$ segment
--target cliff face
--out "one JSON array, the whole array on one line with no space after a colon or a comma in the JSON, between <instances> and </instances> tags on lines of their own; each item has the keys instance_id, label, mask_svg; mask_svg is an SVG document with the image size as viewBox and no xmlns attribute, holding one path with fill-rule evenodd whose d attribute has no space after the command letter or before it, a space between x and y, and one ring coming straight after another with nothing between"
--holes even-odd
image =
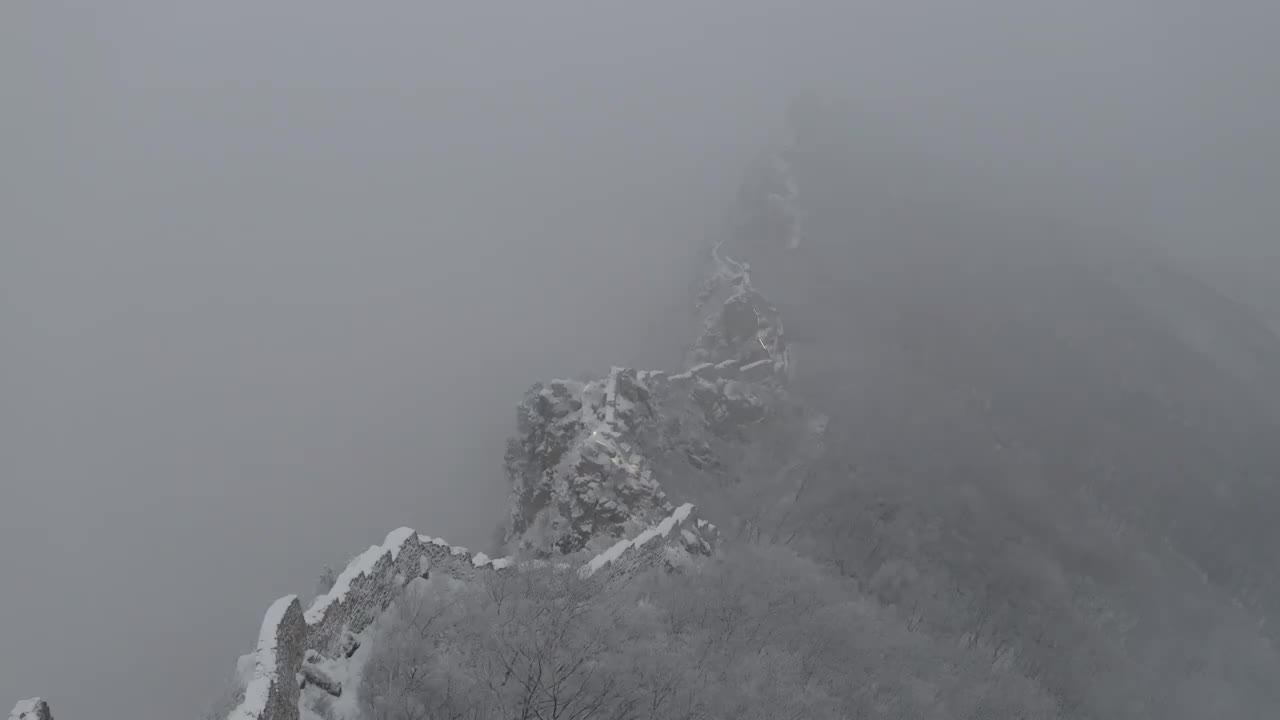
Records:
<instances>
[{"instance_id":1,"label":"cliff face","mask_svg":"<svg viewBox=\"0 0 1280 720\"><path fill-rule=\"evenodd\" d=\"M606 377L586 382L557 380L533 386L518 407L517 435L509 441L505 465L513 489L506 539L509 550L541 557L603 548L670 515L669 491L686 498L759 473L774 475L808 454L826 420L812 416L785 391L792 374L792 358L780 313L754 285L749 266L729 256L725 245L765 245L790 251L799 247L802 234L799 191L783 149L769 154L746 179L729 228L704 251L704 280L696 292L694 310L702 326L681 373L614 367Z\"/></svg>"},{"instance_id":2,"label":"cliff face","mask_svg":"<svg viewBox=\"0 0 1280 720\"><path fill-rule=\"evenodd\" d=\"M604 378L583 383L560 379L532 387L518 408L517 436L510 441L505 464L513 489L507 540L512 550L540 557L603 549L608 543L630 536L670 515L673 507L658 479L714 474L727 475L751 443L754 427L778 418L773 417L784 405L789 358L779 314L752 285L746 267L721 255L718 245L708 251L712 271L698 299L698 312L703 315L703 330L691 354L691 367L677 374L616 367Z\"/></svg>"}]
</instances>

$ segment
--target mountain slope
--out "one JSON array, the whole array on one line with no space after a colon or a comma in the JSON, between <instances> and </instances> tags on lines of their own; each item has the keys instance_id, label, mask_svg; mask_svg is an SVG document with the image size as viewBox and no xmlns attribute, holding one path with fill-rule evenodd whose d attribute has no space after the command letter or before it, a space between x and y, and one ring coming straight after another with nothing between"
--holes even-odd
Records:
<instances>
[{"instance_id":1,"label":"mountain slope","mask_svg":"<svg viewBox=\"0 0 1280 720\"><path fill-rule=\"evenodd\" d=\"M780 251L774 232L745 215L733 251L748 261L796 331L794 390L830 418L825 457L808 468L807 495L767 522L772 533L795 541L856 577L882 599L967 643L984 637L1057 694L1069 712L1098 717L1256 717L1280 707L1272 680L1280 670L1274 646L1280 587L1273 550L1280 542L1271 519L1280 507L1280 450L1275 444L1280 393L1280 341L1249 310L1223 297L1157 253L1131 242L1009 208L962 185L948 193L946 172L912 174L910 162L881 178L885 163L860 145L856 123L827 114L789 154L805 219L805 243L795 252Z\"/></svg>"}]
</instances>

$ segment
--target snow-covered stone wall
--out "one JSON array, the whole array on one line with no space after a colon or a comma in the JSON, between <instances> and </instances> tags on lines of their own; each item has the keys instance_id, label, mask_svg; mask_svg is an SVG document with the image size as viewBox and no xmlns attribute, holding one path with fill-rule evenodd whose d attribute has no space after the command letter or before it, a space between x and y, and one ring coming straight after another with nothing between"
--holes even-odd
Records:
<instances>
[{"instance_id":1,"label":"snow-covered stone wall","mask_svg":"<svg viewBox=\"0 0 1280 720\"><path fill-rule=\"evenodd\" d=\"M483 572L518 571L518 565L510 559L493 559L401 527L351 561L337 579L329 592L316 598L304 614L296 595L287 596L275 601L265 614L256 651L246 658L252 662L241 703L228 715L228 720L296 720L299 716L299 693L302 682L316 683L316 666L352 655L358 643L353 639L381 615L411 580L436 574L467 580ZM623 540L578 570L585 578L603 569L633 568L661 558L665 548L670 559L711 553L714 541L714 526L697 518L693 505L683 505L661 522L629 541ZM32 715L17 720L49 720ZM311 668L304 664L310 657Z\"/></svg>"},{"instance_id":2,"label":"snow-covered stone wall","mask_svg":"<svg viewBox=\"0 0 1280 720\"><path fill-rule=\"evenodd\" d=\"M52 716L47 702L39 697L21 701L16 704L10 713L9 720L52 720Z\"/></svg>"},{"instance_id":3,"label":"snow-covered stone wall","mask_svg":"<svg viewBox=\"0 0 1280 720\"><path fill-rule=\"evenodd\" d=\"M584 578L606 573L613 577L625 576L662 562L677 566L698 555L710 555L714 549L715 529L713 525L698 517L696 509L692 504L684 504L674 510L672 514L657 525L628 540L621 540L581 567L578 572Z\"/></svg>"},{"instance_id":4,"label":"snow-covered stone wall","mask_svg":"<svg viewBox=\"0 0 1280 720\"><path fill-rule=\"evenodd\" d=\"M338 577L329 592L316 598L305 614L307 628L306 648L331 657L341 652L344 632L359 633L376 619L407 583L418 577L425 577L432 573L441 573L464 579L472 577L476 571L490 571L505 568L509 562L505 559L491 560L482 554L473 555L465 548L450 545L442 540L421 535L409 528L402 528L390 532L381 545L372 546L352 560Z\"/></svg>"},{"instance_id":5,"label":"snow-covered stone wall","mask_svg":"<svg viewBox=\"0 0 1280 720\"><path fill-rule=\"evenodd\" d=\"M349 657L356 644L353 637L374 622L411 580L437 573L468 580L478 572L500 571L512 565L508 559L493 560L404 527L390 532L382 544L373 546L351 560L327 593L316 598L304 613L296 596L289 595L274 602L265 615L256 651L248 658L253 662L244 686L244 699L228 716L228 720L298 720L300 684L305 681L304 659Z\"/></svg>"},{"instance_id":6,"label":"snow-covered stone wall","mask_svg":"<svg viewBox=\"0 0 1280 720\"><path fill-rule=\"evenodd\" d=\"M300 604L296 595L281 597L271 605L264 618L253 658L254 664L252 675L244 690L244 699L228 716L228 720L297 720L299 713L298 704L299 688L296 677L302 663L306 633L306 628Z\"/></svg>"}]
</instances>

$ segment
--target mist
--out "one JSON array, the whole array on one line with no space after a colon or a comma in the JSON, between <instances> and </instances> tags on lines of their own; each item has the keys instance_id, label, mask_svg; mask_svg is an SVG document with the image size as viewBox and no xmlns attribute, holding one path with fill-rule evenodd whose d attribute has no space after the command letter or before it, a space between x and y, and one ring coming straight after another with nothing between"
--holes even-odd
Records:
<instances>
[{"instance_id":1,"label":"mist","mask_svg":"<svg viewBox=\"0 0 1280 720\"><path fill-rule=\"evenodd\" d=\"M788 96L810 88L854 107L866 124L848 129L937 171L939 192L1043 212L1118 229L1198 258L1276 258L1280 106L1271 72L1280 60L1267 44L1280 16L1270 3L1113 2L1063 3L825 2L557 3L480 7L433 3L114 3L103 8L18 0L0 8L0 328L4 358L0 366L0 578L0 702L43 693L61 717L178 717L198 711L252 645L263 608L281 593L309 593L323 564L338 565L400 524L482 548L505 511L501 456L519 394L534 381L627 365L673 367L688 339L686 302L696 244L720 221L743 168L780 123Z\"/></svg>"}]
</instances>

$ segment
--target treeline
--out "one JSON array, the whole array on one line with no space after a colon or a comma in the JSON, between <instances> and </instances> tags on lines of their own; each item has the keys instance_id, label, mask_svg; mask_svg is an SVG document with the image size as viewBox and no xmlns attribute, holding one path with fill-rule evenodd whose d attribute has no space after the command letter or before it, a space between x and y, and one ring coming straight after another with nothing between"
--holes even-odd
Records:
<instances>
[{"instance_id":1,"label":"treeline","mask_svg":"<svg viewBox=\"0 0 1280 720\"><path fill-rule=\"evenodd\" d=\"M912 466L905 453L881 466L869 452L853 458L842 445L821 463L797 469L785 484L758 477L717 492L705 509L735 539L783 544L840 575L851 589L891 609L912 629L984 656L990 666L1030 678L1057 700L1064 717L1193 719L1265 717L1267 708L1280 707L1280 658L1266 636L1259 615L1216 584L1171 542L1132 522L1085 483L1064 486L1043 471L1032 454L1012 442L1002 451L1003 468L957 465L944 482L929 468ZM947 423L953 442L965 425Z\"/></svg>"},{"instance_id":2,"label":"treeline","mask_svg":"<svg viewBox=\"0 0 1280 720\"><path fill-rule=\"evenodd\" d=\"M937 640L812 562L775 543L740 543L679 573L650 570L623 583L608 583L549 568L493 575L466 584L440 579L415 581L380 623L359 687L359 700L367 720L641 720L879 718L1056 718L1059 712L1046 693L1022 675L997 667L979 650Z\"/></svg>"}]
</instances>

